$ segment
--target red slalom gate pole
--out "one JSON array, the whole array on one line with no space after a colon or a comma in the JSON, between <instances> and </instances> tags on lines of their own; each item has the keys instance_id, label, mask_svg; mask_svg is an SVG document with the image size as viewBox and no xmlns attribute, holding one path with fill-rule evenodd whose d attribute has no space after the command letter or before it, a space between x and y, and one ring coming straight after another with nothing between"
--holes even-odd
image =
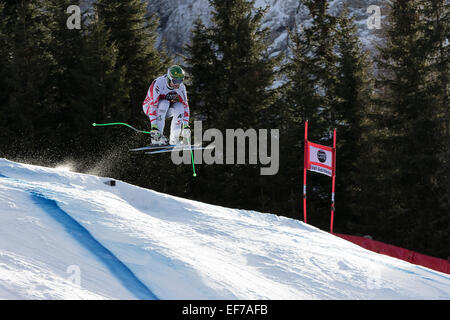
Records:
<instances>
[{"instance_id":1,"label":"red slalom gate pole","mask_svg":"<svg viewBox=\"0 0 450 320\"><path fill-rule=\"evenodd\" d=\"M305 127L304 146L304 168L303 187L303 208L304 222L307 223L307 219L306 202L306 186L307 168L307 163L308 151L307 153L308 145L308 140L307 142L308 136L308 121L305 121Z\"/></svg>"},{"instance_id":2,"label":"red slalom gate pole","mask_svg":"<svg viewBox=\"0 0 450 320\"><path fill-rule=\"evenodd\" d=\"M333 136L333 156L332 165L333 169L332 180L332 186L331 205L331 216L330 229L330 233L333 233L334 216L335 206L335 181L336 161L336 129L334 129Z\"/></svg>"}]
</instances>

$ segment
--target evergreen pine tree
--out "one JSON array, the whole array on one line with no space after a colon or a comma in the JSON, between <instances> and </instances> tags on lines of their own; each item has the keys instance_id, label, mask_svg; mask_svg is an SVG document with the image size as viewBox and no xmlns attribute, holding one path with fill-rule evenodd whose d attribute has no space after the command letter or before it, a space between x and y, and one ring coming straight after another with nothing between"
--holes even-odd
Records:
<instances>
[{"instance_id":1,"label":"evergreen pine tree","mask_svg":"<svg viewBox=\"0 0 450 320\"><path fill-rule=\"evenodd\" d=\"M6 142L2 149L9 154L12 159L16 157L33 157L34 152L40 151L33 158L41 156L41 160L45 162L51 161L51 153L46 153L46 149L36 147L44 143L46 137L40 134L42 129L40 122L45 112L49 89L49 71L53 63L52 59L47 50L50 41L48 25L48 15L42 8L46 1L40 0L38 1L17 1L4 3L4 15L10 18L6 20L6 26L2 23L6 30L8 39L7 54L9 62L9 75L3 80L7 83L6 87L10 89L8 102L2 112L1 123L5 129L0 132L0 140Z\"/></svg>"},{"instance_id":2,"label":"evergreen pine tree","mask_svg":"<svg viewBox=\"0 0 450 320\"><path fill-rule=\"evenodd\" d=\"M138 0L98 0L96 4L98 11L99 18L109 31L108 43L114 43L117 48L118 53L116 66L119 69L124 67L126 87L128 88L128 99L122 101L121 118L125 122L130 120L134 123L139 120L141 124L146 124L145 119L143 115L141 106L151 82L157 76L166 71L170 61L164 53L160 53L155 49L156 35L156 29L158 25L158 19L154 16L147 17L147 10L145 2Z\"/></svg>"},{"instance_id":3,"label":"evergreen pine tree","mask_svg":"<svg viewBox=\"0 0 450 320\"><path fill-rule=\"evenodd\" d=\"M337 80L335 92L337 101L332 110L338 137L337 142L337 162L338 166L335 189L339 191L336 199L339 210L339 218L347 222L342 224L343 232L352 234L361 232L366 229L369 222L366 208L367 202L361 202L362 192L365 187L362 183L368 160L365 156L366 146L369 142L364 139L365 112L370 112L371 100L371 82L369 74L372 67L369 61L368 53L364 51L358 36L357 27L350 15L346 6L338 18L336 37L337 61ZM340 229L338 223L336 231Z\"/></svg>"},{"instance_id":4,"label":"evergreen pine tree","mask_svg":"<svg viewBox=\"0 0 450 320\"><path fill-rule=\"evenodd\" d=\"M83 95L79 97L79 104L87 107L85 117L91 120L85 124L87 131L92 122L100 123L115 122L124 118L124 106L123 102L129 99L129 84L126 80L126 67L119 65L119 52L118 45L111 41L111 30L106 26L105 21L99 16L99 7L94 6L93 15L89 18L89 22L84 28L84 46L80 64L81 71L77 80L82 86ZM146 172L148 164L141 159L142 166L136 166L134 161L125 150L129 148L148 144L148 137L141 134L135 134L118 126L101 129L93 129L92 136L87 152L83 153L82 170L92 170L101 175L105 175L146 187L158 187L147 183L152 180L151 172ZM139 170L139 174L135 172Z\"/></svg>"},{"instance_id":5,"label":"evergreen pine tree","mask_svg":"<svg viewBox=\"0 0 450 320\"><path fill-rule=\"evenodd\" d=\"M329 133L333 130L336 122L336 117L333 111L335 106L339 101L336 94L335 89L337 82L337 56L335 50L337 36L336 33L336 28L337 19L328 12L329 8L329 1L323 1L303 0L304 5L308 8L310 15L313 20L311 26L303 29L303 44L308 49L304 50L306 54L305 61L310 72L310 78L314 83L316 98L315 111L317 123L311 120L311 127L320 127L323 133L315 139L322 139L324 143L329 143L331 140Z\"/></svg>"},{"instance_id":6,"label":"evergreen pine tree","mask_svg":"<svg viewBox=\"0 0 450 320\"><path fill-rule=\"evenodd\" d=\"M212 107L217 101L216 96L217 90L220 86L218 74L215 70L217 66L216 62L217 58L214 49L211 45L212 32L209 28L208 30L199 18L194 23L190 44L186 47L188 54L186 70L189 76L189 101L194 107L191 111L191 117L194 119L203 120L204 127L213 127L219 117L220 109Z\"/></svg>"},{"instance_id":7,"label":"evergreen pine tree","mask_svg":"<svg viewBox=\"0 0 450 320\"><path fill-rule=\"evenodd\" d=\"M100 51L99 56L109 71L105 74L105 69L99 71L99 75L103 74L107 77L100 79L106 85L101 88L105 93L119 85L121 90L110 95L103 95L103 100L97 102L102 105L98 117L105 116L109 121L118 121L130 123L137 127L149 127L150 122L142 111L142 104L151 83L156 77L166 72L170 59L162 52L158 52L155 47L156 31L158 20L153 16L148 17L145 2L138 0L98 0L95 4L97 15L98 30L94 33L99 37L100 50L104 50L105 57ZM154 162L149 159L141 160L141 166L136 166L136 160L120 151L117 147L124 148L148 144L150 140L147 135L135 134L125 131L121 128L112 128L108 131L110 136L107 142L111 149L107 153L110 159L114 159L114 163L109 166L109 172L119 179L123 179L139 185L163 191L160 182L170 175L168 171L172 167L170 162ZM149 170L146 175L142 175L142 166ZM160 172L167 172L167 176L159 177ZM114 84L114 79L120 79L120 84ZM108 60L108 55L112 55L112 59ZM96 45L94 40L90 46Z\"/></svg>"},{"instance_id":8,"label":"evergreen pine tree","mask_svg":"<svg viewBox=\"0 0 450 320\"><path fill-rule=\"evenodd\" d=\"M194 31L193 43L187 48L189 55L187 62L193 71L191 75L191 86L200 92L192 93L192 110L199 106L201 116L208 117L204 122L204 130L213 127L221 130L225 135L225 128L235 129L266 128L272 119L268 119L267 110L274 102L274 91L269 89L274 79L274 68L278 62L276 58L269 57L266 50L268 45L267 41L268 29L261 29L261 20L266 10L254 8L254 1L234 0L229 1L209 0L212 7L212 26L207 28L197 21ZM222 176L221 188L210 192L222 195L218 198L232 206L241 206L245 203L249 207L258 207L262 201L252 196L260 191L258 184L249 185L244 192L236 194L235 190L242 189L242 185L260 173L255 166L243 165L214 167L215 177ZM209 175L203 172L199 176L209 180ZM196 68L201 64L201 69Z\"/></svg>"},{"instance_id":9,"label":"evergreen pine tree","mask_svg":"<svg viewBox=\"0 0 450 320\"><path fill-rule=\"evenodd\" d=\"M382 76L381 84L384 91L380 99L384 109L379 109L378 131L383 133L381 141L382 150L380 162L384 162L383 172L384 178L380 187L384 189L387 207L382 211L384 224L381 229L384 237L389 237L399 245L430 254L436 253L437 243L432 243L434 230L430 228L436 215L440 215L439 203L441 203L439 187L436 183L439 170L442 166L442 161L439 156L442 149L442 127L439 118L439 107L435 105L429 81L430 75L430 47L426 45L423 31L425 22L419 1L395 1L391 8L389 29L387 31L387 45L382 48L378 62Z\"/></svg>"},{"instance_id":10,"label":"evergreen pine tree","mask_svg":"<svg viewBox=\"0 0 450 320\"><path fill-rule=\"evenodd\" d=\"M89 150L89 141L91 141L93 132L90 125L93 120L93 108L84 103L83 98L91 89L86 86L84 71L82 66L86 37L83 29L85 25L80 29L71 29L66 26L69 15L65 10L72 5L79 5L79 1L47 0L45 9L49 16L49 23L50 39L48 50L52 57L53 64L50 70L50 87L49 96L46 105L46 111L41 120L43 127L47 129L46 135L51 146L61 157L75 157Z\"/></svg>"},{"instance_id":11,"label":"evergreen pine tree","mask_svg":"<svg viewBox=\"0 0 450 320\"><path fill-rule=\"evenodd\" d=\"M118 67L118 49L116 44L109 41L110 30L105 25L104 21L99 18L97 9L94 9L94 15L90 18L90 22L86 27L83 53L80 66L81 70L81 78L76 80L80 84L83 95L79 97L79 103L83 106L87 106L86 117L90 117L90 123L85 125L89 125L93 122L102 123L116 121L121 115L122 102L128 97L128 89L125 82L125 67ZM116 147L121 140L120 134L124 131L117 128L111 128L111 130L95 130L94 135L95 139L100 142L94 148L98 152L105 152L111 148Z\"/></svg>"},{"instance_id":12,"label":"evergreen pine tree","mask_svg":"<svg viewBox=\"0 0 450 320\"><path fill-rule=\"evenodd\" d=\"M433 216L429 220L431 222L429 226L433 231L425 235L432 239L428 241L433 244L435 254L444 257L448 257L450 253L445 246L439 245L450 237L450 226L448 222L450 219L450 163L448 159L450 158L450 148L447 147L450 143L450 112L448 96L449 80L449 51L448 40L450 36L450 3L444 0L430 1L421 0L419 3L424 22L423 29L423 46L428 56L428 65L429 69L427 78L428 92L432 101L433 108L436 108L436 115L437 135L433 137L440 143L435 142L439 155L439 168L437 168L435 184L436 184L435 192L439 201L436 205Z\"/></svg>"},{"instance_id":13,"label":"evergreen pine tree","mask_svg":"<svg viewBox=\"0 0 450 320\"><path fill-rule=\"evenodd\" d=\"M9 70L10 62L10 50L9 45L10 43L7 30L7 17L4 13L5 5L3 1L0 1L0 110L6 110L9 102L9 95L10 89L8 86L8 80L10 72ZM4 123L0 117L0 125L6 130L6 123ZM0 142L3 146L3 141Z\"/></svg>"}]
</instances>

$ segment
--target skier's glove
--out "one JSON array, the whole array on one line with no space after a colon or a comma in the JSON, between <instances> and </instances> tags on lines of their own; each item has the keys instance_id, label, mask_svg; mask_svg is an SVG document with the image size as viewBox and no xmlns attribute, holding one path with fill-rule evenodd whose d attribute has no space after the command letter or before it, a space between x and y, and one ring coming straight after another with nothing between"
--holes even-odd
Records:
<instances>
[{"instance_id":1,"label":"skier's glove","mask_svg":"<svg viewBox=\"0 0 450 320\"><path fill-rule=\"evenodd\" d=\"M184 125L182 131L182 136L184 140L189 141L190 141L191 135L191 133L189 125Z\"/></svg>"}]
</instances>

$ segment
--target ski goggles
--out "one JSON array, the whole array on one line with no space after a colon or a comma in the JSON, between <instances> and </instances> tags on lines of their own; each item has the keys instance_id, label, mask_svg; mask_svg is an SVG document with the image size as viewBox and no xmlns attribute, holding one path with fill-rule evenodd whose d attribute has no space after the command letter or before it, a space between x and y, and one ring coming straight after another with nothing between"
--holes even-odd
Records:
<instances>
[{"instance_id":1,"label":"ski goggles","mask_svg":"<svg viewBox=\"0 0 450 320\"><path fill-rule=\"evenodd\" d=\"M171 79L171 82L174 84L181 84L183 81L183 79Z\"/></svg>"}]
</instances>

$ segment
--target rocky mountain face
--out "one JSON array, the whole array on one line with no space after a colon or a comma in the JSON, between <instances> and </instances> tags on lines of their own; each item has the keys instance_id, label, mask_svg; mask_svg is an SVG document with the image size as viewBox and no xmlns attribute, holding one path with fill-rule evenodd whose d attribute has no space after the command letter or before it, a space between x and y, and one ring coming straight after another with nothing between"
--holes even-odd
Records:
<instances>
[{"instance_id":1,"label":"rocky mountain face","mask_svg":"<svg viewBox=\"0 0 450 320\"><path fill-rule=\"evenodd\" d=\"M160 19L158 45L164 40L169 50L173 53L184 54L183 46L190 41L190 34L195 20L199 17L206 26L210 25L211 8L207 0L149 0L148 5L148 13L156 13ZM270 39L271 45L270 52L275 53L287 50L288 30L292 30L296 25L307 24L309 19L307 8L303 6L299 0L256 0L255 7L268 7L268 11L263 21L263 27L268 27L271 31ZM330 4L330 13L337 16L346 4L358 27L361 41L370 52L374 51L375 43L379 41L383 25L383 19L387 10L387 0L332 0ZM380 19L381 23L380 28L373 28L372 17L376 13L371 6L377 6L381 15Z\"/></svg>"},{"instance_id":2,"label":"rocky mountain face","mask_svg":"<svg viewBox=\"0 0 450 320\"><path fill-rule=\"evenodd\" d=\"M161 47L163 42L171 53L183 55L184 51L183 47L190 42L192 28L196 19L200 18L205 25L210 25L211 9L208 0L142 0L148 2L148 14L155 14L159 17L158 38L157 46ZM263 27L268 27L271 31L270 39L271 43L270 52L274 54L287 50L288 30L292 30L297 25L307 24L309 19L308 10L302 5L300 0L255 0L255 7L268 7L268 11L263 20ZM366 49L375 54L375 45L380 39L381 34L389 0L331 0L329 5L331 14L338 15L346 4L349 8L349 12L353 16L358 27L360 38ZM378 28L371 23L378 7L381 24ZM90 8L94 0L81 0L82 8Z\"/></svg>"}]
</instances>

